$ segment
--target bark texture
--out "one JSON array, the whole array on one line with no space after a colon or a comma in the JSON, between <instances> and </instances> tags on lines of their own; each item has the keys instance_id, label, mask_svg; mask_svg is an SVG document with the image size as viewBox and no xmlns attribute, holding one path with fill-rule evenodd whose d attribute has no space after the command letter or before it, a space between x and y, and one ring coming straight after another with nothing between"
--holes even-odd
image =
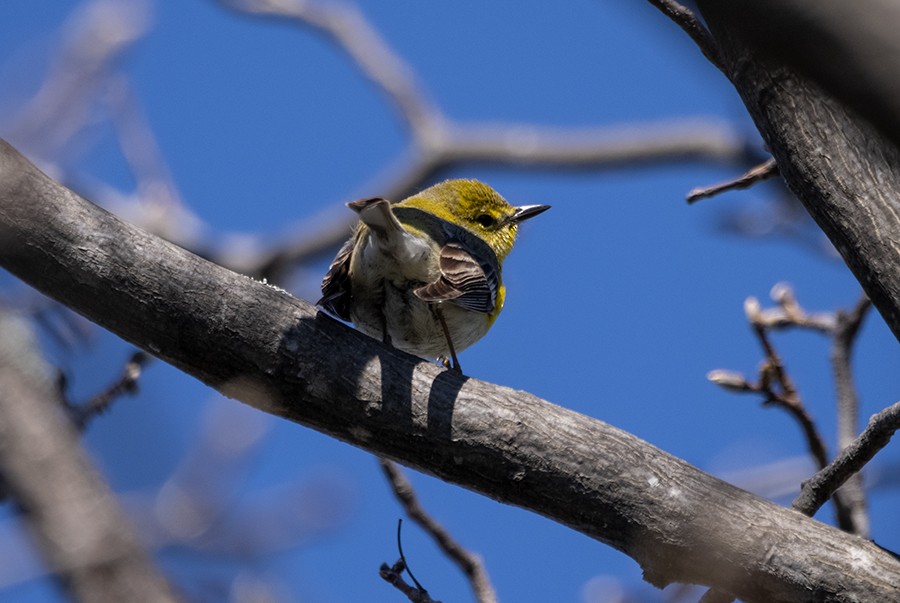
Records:
<instances>
[{"instance_id":1,"label":"bark texture","mask_svg":"<svg viewBox=\"0 0 900 603\"><path fill-rule=\"evenodd\" d=\"M810 39L818 29L793 16L801 4L819 15L812 2L788 1L780 18L790 19L786 25L754 3L742 1L699 0L698 4L720 50L721 62L770 149L787 184L835 246L897 338L900 339L900 149L876 127L842 104L816 83L795 73L787 64L809 65ZM771 24L784 44L774 47L761 41L768 38L760 33L762 19ZM828 65L827 56L836 50L835 43L820 46L822 65ZM864 16L863 6L845 4L845 10ZM864 18L844 20L851 31ZM822 11L839 3L830 0L820 3ZM817 81L831 87L832 79L823 75ZM825 67L808 72L813 76L821 75ZM891 73L893 86L897 87L896 71ZM864 79L850 86L862 86ZM832 26L841 27L840 18ZM848 45L848 36L840 37Z\"/></svg>"}]
</instances>

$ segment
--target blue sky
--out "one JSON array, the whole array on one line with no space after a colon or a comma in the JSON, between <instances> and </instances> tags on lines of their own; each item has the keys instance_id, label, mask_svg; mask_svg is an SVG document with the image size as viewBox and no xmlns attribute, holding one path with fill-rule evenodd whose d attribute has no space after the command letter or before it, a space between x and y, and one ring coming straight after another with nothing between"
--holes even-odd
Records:
<instances>
[{"instance_id":1,"label":"blue sky","mask_svg":"<svg viewBox=\"0 0 900 603\"><path fill-rule=\"evenodd\" d=\"M460 356L468 375L521 389L618 426L716 475L807 454L798 429L784 413L712 387L704 377L711 368L731 368L752 375L762 357L741 310L747 295L765 300L775 282L788 281L808 310L846 309L855 303L860 288L843 264L806 244L817 236L748 238L721 231L721 222L738 211L767 216L780 189L770 183L687 206L682 199L689 189L734 177L745 167L697 160L597 170L561 171L472 166L447 175L484 179L515 204L550 203L554 208L525 226L503 272L509 290L506 308L489 335ZM409 136L393 108L332 45L307 28L237 15L208 0L141 4L149 13L146 31L117 65L133 89L185 205L207 225L208 241L239 234L277 242L347 211L342 202L381 191L369 188L408 152ZM681 32L647 3L574 2L558 12L539 2L438 4L407 1L365 4L363 14L410 67L431 101L453 120L534 124L554 127L643 126L701 117L725 122L763 148L733 89ZM161 564L194 600L229 600L218 588L240 574L243 585L269 581L284 601L402 601L402 597L376 576L379 563L395 561L395 521L401 515L371 455L298 426L258 415L160 362L148 368L138 397L125 399L92 425L84 440L112 484L135 508L159 490L197 447L198 435L211 416L227 422L225 440L248 437L239 427L258 424L266 434L232 472L229 519L237 523L261 501L277 500L285 483L301 486L300 505L333 507L333 523L288 548L249 562L229 555L203 556L185 547L167 546L157 554ZM609 575L650 601L662 596L641 582L639 566L624 555L546 519L410 471L423 503L463 544L482 555L502 601L614 601L599 594ZM11 136L18 111L38 87L60 44L61 30L87 2L6 0L0 8L0 136ZM87 197L102 198L100 182L127 192L136 186L103 102L96 102L83 134L58 157L69 183ZM790 332L774 338L807 404L834 449L834 397L824 336ZM863 419L898 399L898 344L876 313L865 322L855 356ZM130 351L124 343L95 328L90 344L71 353L48 346L48 354L71 378L74 399L84 399L111 380ZM416 527L405 524L404 549L418 577L435 597L448 601L469 600L465 580ZM900 550L897 478L871 493L873 536L881 545ZM0 577L0 601L57 601L60 595L45 579L16 582ZM306 267L291 284L294 294L313 301L327 261ZM2 527L9 548L20 546L14 522L4 515ZM876 459L873 470L900 462L896 445ZM296 509L284 503L269 519ZM24 291L3 277L4 291ZM828 507L818 517L831 522Z\"/></svg>"}]
</instances>

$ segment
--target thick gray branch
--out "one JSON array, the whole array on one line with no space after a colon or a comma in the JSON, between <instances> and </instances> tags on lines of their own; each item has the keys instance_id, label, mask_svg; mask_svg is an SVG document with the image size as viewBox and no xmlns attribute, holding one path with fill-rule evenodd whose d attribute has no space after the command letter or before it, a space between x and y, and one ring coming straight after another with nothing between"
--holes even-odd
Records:
<instances>
[{"instance_id":1,"label":"thick gray branch","mask_svg":"<svg viewBox=\"0 0 900 603\"><path fill-rule=\"evenodd\" d=\"M733 487L616 428L521 392L472 379L389 349L322 314L305 301L212 264L125 223L50 180L6 144L0 145L0 265L96 322L236 399L510 504L530 509L622 550L640 563L648 580L657 585L680 582L714 585L749 601L900 601L896 587L900 564L876 546Z\"/></svg>"},{"instance_id":2,"label":"thick gray branch","mask_svg":"<svg viewBox=\"0 0 900 603\"><path fill-rule=\"evenodd\" d=\"M773 26L778 22L757 3L699 0L698 4L717 42L725 68L777 162L781 175L842 256L895 335L900 338L900 173L900 150L868 122L854 114L810 81L799 76L784 65L787 57L796 58L801 42L812 26L802 28L798 25L785 34L790 37L791 46L770 54L755 46L761 18ZM846 10L857 15L865 14L861 5L843 3ZM815 58L824 65L829 62L818 54ZM896 71L892 71L891 82L897 86ZM824 2L818 4L833 5L837 2Z\"/></svg>"}]
</instances>

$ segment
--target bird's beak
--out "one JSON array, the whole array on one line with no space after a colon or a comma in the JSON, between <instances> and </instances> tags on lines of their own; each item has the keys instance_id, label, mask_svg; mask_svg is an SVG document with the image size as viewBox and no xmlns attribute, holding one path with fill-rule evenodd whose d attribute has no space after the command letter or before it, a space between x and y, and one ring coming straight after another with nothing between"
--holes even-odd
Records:
<instances>
[{"instance_id":1,"label":"bird's beak","mask_svg":"<svg viewBox=\"0 0 900 603\"><path fill-rule=\"evenodd\" d=\"M509 222L516 224L523 221L531 218L549 209L552 206L546 205L523 205L515 208L513 215L509 218Z\"/></svg>"}]
</instances>

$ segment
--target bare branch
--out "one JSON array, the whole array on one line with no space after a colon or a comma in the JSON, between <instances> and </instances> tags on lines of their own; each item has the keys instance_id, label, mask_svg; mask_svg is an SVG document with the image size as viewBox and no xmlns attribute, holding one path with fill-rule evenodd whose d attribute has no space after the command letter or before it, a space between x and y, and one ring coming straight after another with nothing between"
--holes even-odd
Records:
<instances>
[{"instance_id":1,"label":"bare branch","mask_svg":"<svg viewBox=\"0 0 900 603\"><path fill-rule=\"evenodd\" d=\"M835 328L832 342L831 355L832 369L835 380L837 404L837 447L840 452L848 447L856 438L859 431L859 403L851 365L852 350L859 330L871 304L867 296L863 295L851 312L837 311L835 318ZM869 536L869 522L866 495L861 472L849 477L840 490L842 498L846 503L855 528L854 532L864 537Z\"/></svg>"},{"instance_id":2,"label":"bare branch","mask_svg":"<svg viewBox=\"0 0 900 603\"><path fill-rule=\"evenodd\" d=\"M401 575L406 568L406 566L402 559L397 561L394 565L389 567L387 564L382 564L379 571L379 575L386 581L395 587L409 599L413 603L441 603L431 598L427 591L408 585Z\"/></svg>"},{"instance_id":3,"label":"bare branch","mask_svg":"<svg viewBox=\"0 0 900 603\"><path fill-rule=\"evenodd\" d=\"M767 327L759 319L758 301L750 297L745 304L748 319L765 355L765 359L760 377L760 389L767 394L766 402L780 407L788 411L797 421L804 433L810 452L820 468L828 464L828 458L824 441L811 416L806 409L793 382L769 337Z\"/></svg>"},{"instance_id":4,"label":"bare branch","mask_svg":"<svg viewBox=\"0 0 900 603\"><path fill-rule=\"evenodd\" d=\"M900 252L900 214L896 192L900 187L900 148L878 130L814 84L792 71L787 63L799 55L795 50L795 32L809 30L793 19L782 22L772 15L783 14L780 7L790 4L816 10L819 6L836 9L853 21L871 20L883 10L867 11L870 6L896 13L900 6L888 0L875 0L850 5L834 0L826 2L766 2L766 11L759 3L696 0L706 24L715 39L731 79L779 167L782 178L830 240L898 339L900 335ZM832 70L844 84L863 91L871 90L837 66L843 55L829 52L829 60L822 60L822 44L806 44L811 62ZM781 28L781 39L788 42L783 53L774 53L763 61L755 45L746 41L755 32L757 40L770 37L774 24ZM894 20L876 18L883 31L890 32ZM875 59L867 62L879 71L888 63ZM842 30L840 18L831 22ZM897 87L897 78L891 76L891 86ZM868 57L880 57L876 51ZM866 40L864 35L852 39Z\"/></svg>"},{"instance_id":5,"label":"bare branch","mask_svg":"<svg viewBox=\"0 0 900 603\"><path fill-rule=\"evenodd\" d=\"M691 10L674 0L650 0L650 2L674 22L693 39L705 57L717 68L724 72L716 42L705 27Z\"/></svg>"},{"instance_id":6,"label":"bare branch","mask_svg":"<svg viewBox=\"0 0 900 603\"><path fill-rule=\"evenodd\" d=\"M4 486L24 512L28 525L49 565L55 570L65 590L77 601L98 603L110 601L172 602L177 600L166 581L148 558L121 512L111 492L93 467L78 443L78 434L66 417L53 385L38 376L33 368L24 371L21 361L10 357L8 348L0 352L0 455ZM5 347L13 333L7 318L2 318L0 326Z\"/></svg>"},{"instance_id":7,"label":"bare branch","mask_svg":"<svg viewBox=\"0 0 900 603\"><path fill-rule=\"evenodd\" d=\"M330 39L336 47L345 52L357 67L392 103L412 131L424 140L432 129L440 128L439 113L425 97L414 78L412 70L388 45L355 7L336 2L303 1L299 0L216 0L224 6L248 14L292 20L302 26L309 27Z\"/></svg>"},{"instance_id":8,"label":"bare branch","mask_svg":"<svg viewBox=\"0 0 900 603\"><path fill-rule=\"evenodd\" d=\"M772 296L779 305L777 312L763 311L755 298L751 297L746 300L744 306L746 315L766 357L761 365L758 383L750 383L740 374L724 370L711 371L708 376L709 380L726 389L740 393L762 393L765 397L764 404L777 406L787 411L801 427L808 447L819 468L824 468L828 463L828 456L824 440L813 419L803 403L798 391L787 371L769 336L770 325L786 326L798 324L818 329L826 323L824 319L812 321L796 300L789 285L778 283L772 290ZM849 505L844 499L842 493L834 493L834 501L838 524L845 531L856 533L860 528L855 522ZM834 329L833 320L827 323L830 331Z\"/></svg>"},{"instance_id":9,"label":"bare branch","mask_svg":"<svg viewBox=\"0 0 900 603\"><path fill-rule=\"evenodd\" d=\"M78 429L83 430L89 421L106 411L111 403L119 397L127 393L132 394L136 392L138 379L140 378L144 365L151 361L152 357L142 351L136 351L131 357L125 366L121 375L117 381L83 405L74 405L70 403L67 406Z\"/></svg>"},{"instance_id":10,"label":"bare branch","mask_svg":"<svg viewBox=\"0 0 900 603\"><path fill-rule=\"evenodd\" d=\"M468 579L476 599L480 603L495 603L497 598L481 559L463 547L432 517L425 510L419 501L411 484L396 464L380 457L379 463L396 497L403 507L407 515L428 533L435 541L444 553L461 569Z\"/></svg>"},{"instance_id":11,"label":"bare branch","mask_svg":"<svg viewBox=\"0 0 900 603\"><path fill-rule=\"evenodd\" d=\"M68 22L65 39L48 76L38 91L14 120L8 134L9 138L43 158L53 157L89 123L89 110L99 96L123 53L145 33L149 24L148 6L141 2L112 2L108 0L94 0L83 5Z\"/></svg>"},{"instance_id":12,"label":"bare branch","mask_svg":"<svg viewBox=\"0 0 900 603\"><path fill-rule=\"evenodd\" d=\"M900 428L900 401L873 415L863 433L851 444L844 449L832 463L803 484L801 493L792 504L794 508L808 515L814 514L850 476L859 472L865 464L873 458L875 454L887 445L895 432Z\"/></svg>"},{"instance_id":13,"label":"bare branch","mask_svg":"<svg viewBox=\"0 0 900 603\"><path fill-rule=\"evenodd\" d=\"M858 432L858 398L854 384L851 363L852 351L857 335L871 303L863 294L858 303L850 312L838 311L836 315L834 334L831 355L833 370L835 376L838 406L838 448L843 449L856 439Z\"/></svg>"},{"instance_id":14,"label":"bare branch","mask_svg":"<svg viewBox=\"0 0 900 603\"><path fill-rule=\"evenodd\" d=\"M726 191L748 188L756 183L774 176L778 173L778 169L774 159L770 159L765 162L753 168L738 178L722 183L706 187L695 188L689 192L686 198L687 202L691 204L701 199L711 197Z\"/></svg>"},{"instance_id":15,"label":"bare branch","mask_svg":"<svg viewBox=\"0 0 900 603\"><path fill-rule=\"evenodd\" d=\"M791 327L801 327L825 333L832 337L832 365L835 378L838 404L838 448L841 450L855 440L858 429L858 402L850 365L850 357L853 343L870 304L865 294L850 313L841 311L831 314L826 313L810 314L800 306L790 286L785 283L777 283L772 290L772 297L779 305L775 308L760 310L757 304L750 304L752 309L751 315L756 329L777 329ZM838 494L837 509L842 527L854 533L866 536L869 526L864 489L861 476L851 476ZM769 399L790 411L802 425L821 469L825 466L821 461L824 448L810 417L803 407L792 402L793 396L787 391L785 396L769 393ZM742 389L732 385L731 389L738 391L763 391L760 387L748 384ZM711 379L724 387L728 387L732 380ZM777 367L778 361L768 363L773 367Z\"/></svg>"}]
</instances>

